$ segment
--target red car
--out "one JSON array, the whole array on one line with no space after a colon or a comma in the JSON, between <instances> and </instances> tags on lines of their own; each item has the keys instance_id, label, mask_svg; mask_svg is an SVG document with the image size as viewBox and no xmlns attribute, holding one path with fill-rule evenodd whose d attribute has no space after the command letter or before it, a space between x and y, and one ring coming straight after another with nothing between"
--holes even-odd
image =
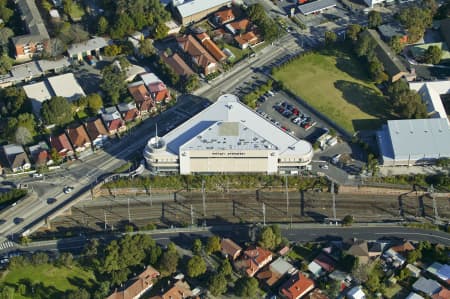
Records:
<instances>
[{"instance_id":1,"label":"red car","mask_svg":"<svg viewBox=\"0 0 450 299\"><path fill-rule=\"evenodd\" d=\"M296 108L295 107L292 111L293 114L297 116L298 116L300 111Z\"/></svg>"},{"instance_id":2,"label":"red car","mask_svg":"<svg viewBox=\"0 0 450 299\"><path fill-rule=\"evenodd\" d=\"M289 130L284 126L282 126L281 129L286 132L287 131Z\"/></svg>"}]
</instances>

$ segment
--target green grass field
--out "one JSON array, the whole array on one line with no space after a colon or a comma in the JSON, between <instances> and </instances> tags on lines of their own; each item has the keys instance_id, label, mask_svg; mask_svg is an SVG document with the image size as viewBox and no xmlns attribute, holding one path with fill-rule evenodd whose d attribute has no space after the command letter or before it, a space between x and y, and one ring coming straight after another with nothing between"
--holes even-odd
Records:
<instances>
[{"instance_id":1,"label":"green grass field","mask_svg":"<svg viewBox=\"0 0 450 299\"><path fill-rule=\"evenodd\" d=\"M41 298L60 298L65 291L70 290L75 290L79 288L83 288L90 289L95 283L95 277L92 272L83 270L79 267L75 266L71 268L63 267L58 267L48 264L36 266L28 266L8 271L1 281L1 284L16 288L19 283L27 285L27 281L34 285L34 290L35 294L41 293ZM27 290L27 295L20 295L16 292L14 298L17 299L33 298L34 297L30 290ZM43 285L36 285L40 283Z\"/></svg>"},{"instance_id":2,"label":"green grass field","mask_svg":"<svg viewBox=\"0 0 450 299\"><path fill-rule=\"evenodd\" d=\"M378 128L382 120L392 118L390 107L376 86L369 80L366 68L358 59L351 54L351 50L346 50L344 45L340 44L334 49L325 49L318 52L307 54L273 73L276 79L283 82L286 87L312 106L334 121L349 133L353 133L358 130Z\"/></svg>"}]
</instances>

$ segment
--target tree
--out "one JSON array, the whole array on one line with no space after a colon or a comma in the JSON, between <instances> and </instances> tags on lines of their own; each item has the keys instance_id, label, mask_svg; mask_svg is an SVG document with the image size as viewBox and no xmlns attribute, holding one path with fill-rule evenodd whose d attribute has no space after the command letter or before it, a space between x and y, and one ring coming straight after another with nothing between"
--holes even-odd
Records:
<instances>
[{"instance_id":1,"label":"tree","mask_svg":"<svg viewBox=\"0 0 450 299\"><path fill-rule=\"evenodd\" d=\"M25 145L31 143L33 140L33 138L30 132L27 128L20 126L19 128L18 126L15 132L15 138L14 138L16 142L22 145Z\"/></svg>"},{"instance_id":2,"label":"tree","mask_svg":"<svg viewBox=\"0 0 450 299\"><path fill-rule=\"evenodd\" d=\"M63 299L90 299L91 297L89 293L86 289L82 288L78 288L80 289L66 291L65 296L64 294Z\"/></svg>"},{"instance_id":3,"label":"tree","mask_svg":"<svg viewBox=\"0 0 450 299\"><path fill-rule=\"evenodd\" d=\"M210 238L209 236L205 249L207 254L210 254L221 250L220 239L218 236L211 236Z\"/></svg>"},{"instance_id":4,"label":"tree","mask_svg":"<svg viewBox=\"0 0 450 299\"><path fill-rule=\"evenodd\" d=\"M114 44L113 44L105 47L104 52L105 55L110 57L114 57L117 56L122 53L122 47L118 45Z\"/></svg>"},{"instance_id":5,"label":"tree","mask_svg":"<svg viewBox=\"0 0 450 299\"><path fill-rule=\"evenodd\" d=\"M122 71L112 64L106 66L102 71L102 81L100 86L103 90L108 96L110 100L110 103L114 105L118 103L121 95L125 92L126 88L126 81L125 83L126 76L125 72L122 68Z\"/></svg>"},{"instance_id":6,"label":"tree","mask_svg":"<svg viewBox=\"0 0 450 299\"><path fill-rule=\"evenodd\" d=\"M411 264L415 263L416 261L421 259L422 257L422 253L420 249L414 249L416 250L408 251L406 255L407 259L407 262Z\"/></svg>"},{"instance_id":7,"label":"tree","mask_svg":"<svg viewBox=\"0 0 450 299\"><path fill-rule=\"evenodd\" d=\"M11 70L13 63L14 60L7 55L5 54L0 54L0 75L6 74L7 72Z\"/></svg>"},{"instance_id":8,"label":"tree","mask_svg":"<svg viewBox=\"0 0 450 299\"><path fill-rule=\"evenodd\" d=\"M177 268L179 260L179 258L177 254L169 251L167 251L162 254L160 262L160 268L168 274L171 274L175 272Z\"/></svg>"},{"instance_id":9,"label":"tree","mask_svg":"<svg viewBox=\"0 0 450 299\"><path fill-rule=\"evenodd\" d=\"M104 16L101 16L98 21L97 26L97 33L100 35L104 35L108 30L109 24L107 20Z\"/></svg>"},{"instance_id":10,"label":"tree","mask_svg":"<svg viewBox=\"0 0 450 299\"><path fill-rule=\"evenodd\" d=\"M366 56L369 58L374 56L374 51L376 47L376 43L371 37L366 34L362 34L362 35L358 40L355 46L355 51L356 53L359 57Z\"/></svg>"},{"instance_id":11,"label":"tree","mask_svg":"<svg viewBox=\"0 0 450 299\"><path fill-rule=\"evenodd\" d=\"M49 100L43 101L41 109L41 115L44 122L49 125L51 124L60 125L64 125L72 121L73 119L71 104L67 100L66 98L59 96L54 96Z\"/></svg>"},{"instance_id":12,"label":"tree","mask_svg":"<svg viewBox=\"0 0 450 299\"><path fill-rule=\"evenodd\" d=\"M331 44L335 42L336 42L337 38L337 36L335 32L331 31L326 31L325 34L325 43L327 44Z\"/></svg>"},{"instance_id":13,"label":"tree","mask_svg":"<svg viewBox=\"0 0 450 299\"><path fill-rule=\"evenodd\" d=\"M345 226L350 226L352 225L354 220L353 216L349 215L347 215L343 218L342 223Z\"/></svg>"},{"instance_id":14,"label":"tree","mask_svg":"<svg viewBox=\"0 0 450 299\"><path fill-rule=\"evenodd\" d=\"M389 79L387 75L384 71L384 67L382 63L374 56L369 62L369 72L372 78L376 83L380 83Z\"/></svg>"},{"instance_id":15,"label":"tree","mask_svg":"<svg viewBox=\"0 0 450 299\"><path fill-rule=\"evenodd\" d=\"M436 165L436 166L440 167L444 167L445 168L450 166L450 158L443 157L438 159L437 158Z\"/></svg>"},{"instance_id":16,"label":"tree","mask_svg":"<svg viewBox=\"0 0 450 299\"><path fill-rule=\"evenodd\" d=\"M347 33L347 38L354 41L358 39L358 35L362 30L362 29L361 25L357 24L350 24L347 29L346 35Z\"/></svg>"},{"instance_id":17,"label":"tree","mask_svg":"<svg viewBox=\"0 0 450 299\"><path fill-rule=\"evenodd\" d=\"M207 269L206 263L205 262L203 258L197 255L195 255L188 261L187 266L187 273L189 277L194 278L199 276L205 273Z\"/></svg>"},{"instance_id":18,"label":"tree","mask_svg":"<svg viewBox=\"0 0 450 299\"><path fill-rule=\"evenodd\" d=\"M120 39L126 36L127 35L132 33L135 28L133 19L126 13L122 13L124 14L120 14L116 22L115 21L115 25L110 32L111 36L115 39Z\"/></svg>"},{"instance_id":19,"label":"tree","mask_svg":"<svg viewBox=\"0 0 450 299\"><path fill-rule=\"evenodd\" d=\"M139 53L139 54L143 56L144 57L149 57L155 54L155 49L151 40L149 39L144 39L140 42Z\"/></svg>"},{"instance_id":20,"label":"tree","mask_svg":"<svg viewBox=\"0 0 450 299\"><path fill-rule=\"evenodd\" d=\"M407 8L400 11L399 18L400 22L405 26L408 32L408 38L410 42L415 42L420 39L423 35L426 29L432 25L432 10L428 8L416 6L411 6Z\"/></svg>"},{"instance_id":21,"label":"tree","mask_svg":"<svg viewBox=\"0 0 450 299\"><path fill-rule=\"evenodd\" d=\"M197 255L201 254L203 246L202 241L199 239L195 239L192 246L192 250L193 254Z\"/></svg>"},{"instance_id":22,"label":"tree","mask_svg":"<svg viewBox=\"0 0 450 299\"><path fill-rule=\"evenodd\" d=\"M219 267L218 272L222 274L226 277L227 277L231 276L232 272L232 267L229 260L226 258L224 259L223 259Z\"/></svg>"},{"instance_id":23,"label":"tree","mask_svg":"<svg viewBox=\"0 0 450 299\"><path fill-rule=\"evenodd\" d=\"M8 23L10 19L14 14L14 11L8 7L8 1L6 0L1 0L0 3L0 19L2 19L4 23Z\"/></svg>"},{"instance_id":24,"label":"tree","mask_svg":"<svg viewBox=\"0 0 450 299\"><path fill-rule=\"evenodd\" d=\"M97 114L99 110L103 107L103 101L101 97L98 93L92 93L87 96L87 106L89 110L92 114Z\"/></svg>"},{"instance_id":25,"label":"tree","mask_svg":"<svg viewBox=\"0 0 450 299\"><path fill-rule=\"evenodd\" d=\"M276 245L276 237L271 227L269 226L267 226L262 229L259 242L258 241L259 246L260 246L266 249L274 249Z\"/></svg>"},{"instance_id":26,"label":"tree","mask_svg":"<svg viewBox=\"0 0 450 299\"><path fill-rule=\"evenodd\" d=\"M71 268L73 264L73 256L72 254L68 252L65 252L59 255L57 262L57 265L62 266L69 268Z\"/></svg>"},{"instance_id":27,"label":"tree","mask_svg":"<svg viewBox=\"0 0 450 299\"><path fill-rule=\"evenodd\" d=\"M373 10L371 10L368 15L368 24L369 28L375 28L381 25L382 21L382 17L380 12Z\"/></svg>"},{"instance_id":28,"label":"tree","mask_svg":"<svg viewBox=\"0 0 450 299\"><path fill-rule=\"evenodd\" d=\"M50 151L50 156L53 162L57 165L60 163L62 158L61 157L57 150L53 147L52 147Z\"/></svg>"},{"instance_id":29,"label":"tree","mask_svg":"<svg viewBox=\"0 0 450 299\"><path fill-rule=\"evenodd\" d=\"M190 93L195 90L199 87L199 79L197 75L195 74L188 76L184 85L184 90L186 93Z\"/></svg>"},{"instance_id":30,"label":"tree","mask_svg":"<svg viewBox=\"0 0 450 299\"><path fill-rule=\"evenodd\" d=\"M433 45L428 47L424 54L424 61L429 64L439 64L440 61L442 57L442 51L440 47L438 46Z\"/></svg>"},{"instance_id":31,"label":"tree","mask_svg":"<svg viewBox=\"0 0 450 299\"><path fill-rule=\"evenodd\" d=\"M36 266L40 265L47 264L49 260L49 256L46 253L42 252L36 252L38 253L34 253L31 257L31 264L35 265Z\"/></svg>"},{"instance_id":32,"label":"tree","mask_svg":"<svg viewBox=\"0 0 450 299\"><path fill-rule=\"evenodd\" d=\"M161 22L155 28L153 34L154 39L158 40L161 39L165 38L167 36L169 29L165 24Z\"/></svg>"},{"instance_id":33,"label":"tree","mask_svg":"<svg viewBox=\"0 0 450 299\"><path fill-rule=\"evenodd\" d=\"M212 295L217 296L221 295L227 291L227 280L225 276L221 273L218 273L211 276L208 282L208 289L211 293Z\"/></svg>"},{"instance_id":34,"label":"tree","mask_svg":"<svg viewBox=\"0 0 450 299\"><path fill-rule=\"evenodd\" d=\"M368 266L365 264L358 264L358 265L352 272L353 277L354 277L358 282L363 283L366 281L367 281L369 275L368 270Z\"/></svg>"},{"instance_id":35,"label":"tree","mask_svg":"<svg viewBox=\"0 0 450 299\"><path fill-rule=\"evenodd\" d=\"M340 293L341 287L341 283L340 281L331 279L332 280L328 281L322 289L329 298L338 298Z\"/></svg>"},{"instance_id":36,"label":"tree","mask_svg":"<svg viewBox=\"0 0 450 299\"><path fill-rule=\"evenodd\" d=\"M397 54L399 54L403 49L405 45L404 44L402 41L400 36L396 36L392 37L389 43L389 45L393 51Z\"/></svg>"},{"instance_id":37,"label":"tree","mask_svg":"<svg viewBox=\"0 0 450 299\"><path fill-rule=\"evenodd\" d=\"M237 295L242 298L254 298L258 295L259 291L258 282L255 277L243 277L238 280L237 280L235 288L236 295Z\"/></svg>"},{"instance_id":38,"label":"tree","mask_svg":"<svg viewBox=\"0 0 450 299\"><path fill-rule=\"evenodd\" d=\"M63 9L65 14L70 15L72 14L73 10L73 6L74 4L72 0L63 0Z\"/></svg>"},{"instance_id":39,"label":"tree","mask_svg":"<svg viewBox=\"0 0 450 299\"><path fill-rule=\"evenodd\" d=\"M4 27L0 29L0 46L7 46L9 42L9 39L14 36L14 34L13 30L7 27Z\"/></svg>"},{"instance_id":40,"label":"tree","mask_svg":"<svg viewBox=\"0 0 450 299\"><path fill-rule=\"evenodd\" d=\"M395 111L401 116L409 119L413 118L415 119L426 118L427 114L427 109L420 96L416 91L408 90L408 91L398 94L393 97L393 106Z\"/></svg>"}]
</instances>

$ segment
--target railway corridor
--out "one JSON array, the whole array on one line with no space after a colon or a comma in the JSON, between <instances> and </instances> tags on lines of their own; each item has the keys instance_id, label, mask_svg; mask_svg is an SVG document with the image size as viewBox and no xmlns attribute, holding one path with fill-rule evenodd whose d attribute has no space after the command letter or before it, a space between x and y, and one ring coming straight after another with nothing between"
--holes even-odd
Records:
<instances>
[{"instance_id":1,"label":"railway corridor","mask_svg":"<svg viewBox=\"0 0 450 299\"><path fill-rule=\"evenodd\" d=\"M309 192L274 192L261 190L257 192L238 192L222 193L206 192L205 197L205 205L203 205L203 197L201 193L154 194L150 196L116 197L101 197L92 201L85 201L75 205L67 216L58 217L50 223L53 230L69 229L75 227L97 230L108 230L121 228L125 225L130 224L140 228L150 223L163 227L177 227L189 225L193 223L197 225L209 225L229 223L263 223L265 214L265 222L323 222L326 218L333 218L332 203L332 197L330 193ZM405 196L393 196L336 194L336 218L342 218L346 215L353 215L356 222L366 222L399 221L403 219L413 219L417 217L434 217L433 201L428 197ZM445 220L450 218L450 198L437 198L436 201L439 217Z\"/></svg>"}]
</instances>

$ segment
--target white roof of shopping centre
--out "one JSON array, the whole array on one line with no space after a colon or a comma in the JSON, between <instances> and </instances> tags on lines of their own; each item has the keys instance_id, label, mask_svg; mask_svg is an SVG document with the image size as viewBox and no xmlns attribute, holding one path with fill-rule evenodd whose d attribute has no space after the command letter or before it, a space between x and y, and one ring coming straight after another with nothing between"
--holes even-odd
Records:
<instances>
[{"instance_id":1,"label":"white roof of shopping centre","mask_svg":"<svg viewBox=\"0 0 450 299\"><path fill-rule=\"evenodd\" d=\"M229 0L192 0L176 6L181 16L184 17L190 16L209 9L217 6L221 5L225 6L232 2Z\"/></svg>"},{"instance_id":2,"label":"white roof of shopping centre","mask_svg":"<svg viewBox=\"0 0 450 299\"><path fill-rule=\"evenodd\" d=\"M266 150L271 149L280 151L281 155L298 154L307 154L312 151L312 147L310 143L299 139L285 132L240 102L236 96L230 94L226 94L219 97L217 101L170 132L166 135L162 137L167 147L167 151L177 155L181 147L183 150L190 149L218 149L240 149L244 150L255 149Z\"/></svg>"}]
</instances>

